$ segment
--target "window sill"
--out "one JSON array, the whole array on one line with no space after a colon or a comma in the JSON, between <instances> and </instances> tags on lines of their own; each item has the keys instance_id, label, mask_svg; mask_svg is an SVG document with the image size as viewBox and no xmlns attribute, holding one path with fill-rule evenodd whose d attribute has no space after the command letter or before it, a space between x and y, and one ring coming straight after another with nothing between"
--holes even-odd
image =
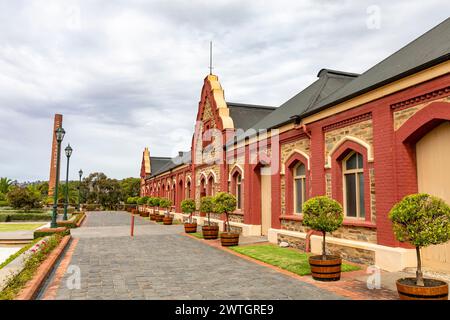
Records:
<instances>
[{"instance_id":1,"label":"window sill","mask_svg":"<svg viewBox=\"0 0 450 320\"><path fill-rule=\"evenodd\" d=\"M241 211L243 210L237 210L233 212L230 214L239 215L243 215L245 214Z\"/></svg>"},{"instance_id":2,"label":"window sill","mask_svg":"<svg viewBox=\"0 0 450 320\"><path fill-rule=\"evenodd\" d=\"M376 224L373 223L369 221L361 220L348 220L348 219L343 221L343 225L346 226L353 226L371 228L376 228ZM282 215L278 217L281 220L302 221L304 220L303 215Z\"/></svg>"}]
</instances>

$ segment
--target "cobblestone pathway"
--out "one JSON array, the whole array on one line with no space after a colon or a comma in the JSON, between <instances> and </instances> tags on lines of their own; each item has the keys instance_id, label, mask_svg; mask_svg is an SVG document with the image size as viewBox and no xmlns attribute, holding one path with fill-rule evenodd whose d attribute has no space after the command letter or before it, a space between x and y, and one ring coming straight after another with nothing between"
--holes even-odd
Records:
<instances>
[{"instance_id":1,"label":"cobblestone pathway","mask_svg":"<svg viewBox=\"0 0 450 320\"><path fill-rule=\"evenodd\" d=\"M342 297L312 285L243 259L180 234L183 230L181 225L168 226L156 225L136 216L135 238L130 238L129 233L130 216L126 213L108 212L89 213L84 226L71 232L74 238L68 251L40 296L43 299L261 299L338 299ZM81 289L68 289L66 284L70 274L64 271L70 270L70 265L79 266L81 273Z\"/></svg>"}]
</instances>

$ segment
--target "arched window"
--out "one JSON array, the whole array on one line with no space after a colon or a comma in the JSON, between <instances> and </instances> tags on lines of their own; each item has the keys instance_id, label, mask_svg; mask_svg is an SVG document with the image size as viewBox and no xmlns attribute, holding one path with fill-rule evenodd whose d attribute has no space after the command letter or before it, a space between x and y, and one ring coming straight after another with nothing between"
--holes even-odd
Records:
<instances>
[{"instance_id":1,"label":"arched window","mask_svg":"<svg viewBox=\"0 0 450 320\"><path fill-rule=\"evenodd\" d=\"M240 173L238 172L236 172L233 177L234 181L233 182L234 189L233 192L236 198L236 209L242 209L242 177Z\"/></svg>"},{"instance_id":2,"label":"arched window","mask_svg":"<svg viewBox=\"0 0 450 320\"><path fill-rule=\"evenodd\" d=\"M364 179L363 156L357 152L351 152L342 162L343 179L344 201L344 211L347 217L363 218L365 217L364 194Z\"/></svg>"},{"instance_id":3,"label":"arched window","mask_svg":"<svg viewBox=\"0 0 450 320\"><path fill-rule=\"evenodd\" d=\"M211 175L208 180L207 189L207 195L209 196L213 196L214 194L214 177Z\"/></svg>"},{"instance_id":4,"label":"arched window","mask_svg":"<svg viewBox=\"0 0 450 320\"><path fill-rule=\"evenodd\" d=\"M302 208L303 204L306 200L306 184L305 165L300 162L293 168L293 177L294 187L293 185L294 193L294 203L295 213L299 214L302 212Z\"/></svg>"},{"instance_id":5,"label":"arched window","mask_svg":"<svg viewBox=\"0 0 450 320\"><path fill-rule=\"evenodd\" d=\"M186 188L186 198L189 199L190 199L191 185L190 179L187 183Z\"/></svg>"}]
</instances>

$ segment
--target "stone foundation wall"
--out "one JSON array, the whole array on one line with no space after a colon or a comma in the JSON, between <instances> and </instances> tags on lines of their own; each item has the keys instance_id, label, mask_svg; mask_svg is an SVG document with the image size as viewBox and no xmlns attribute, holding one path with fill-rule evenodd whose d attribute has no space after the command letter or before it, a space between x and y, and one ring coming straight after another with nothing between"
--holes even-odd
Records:
<instances>
[{"instance_id":1,"label":"stone foundation wall","mask_svg":"<svg viewBox=\"0 0 450 320\"><path fill-rule=\"evenodd\" d=\"M306 250L306 240L304 239L290 236L281 234L278 234L277 239L279 245L281 242L285 242L289 243L289 246L304 251Z\"/></svg>"},{"instance_id":2,"label":"stone foundation wall","mask_svg":"<svg viewBox=\"0 0 450 320\"><path fill-rule=\"evenodd\" d=\"M375 265L375 252L370 250L363 249L345 246L328 243L326 244L327 254L337 255L341 257L342 259L353 262L358 263L369 265Z\"/></svg>"},{"instance_id":3,"label":"stone foundation wall","mask_svg":"<svg viewBox=\"0 0 450 320\"><path fill-rule=\"evenodd\" d=\"M229 214L229 221L231 222L244 223L244 216L241 214Z\"/></svg>"},{"instance_id":4,"label":"stone foundation wall","mask_svg":"<svg viewBox=\"0 0 450 320\"><path fill-rule=\"evenodd\" d=\"M372 228L361 227L353 226L342 226L337 230L329 235L333 237L350 240L358 241L362 241L377 244L377 234L376 229ZM285 230L307 233L311 229L301 224L303 223L299 221L287 220L281 220L281 228Z\"/></svg>"}]
</instances>

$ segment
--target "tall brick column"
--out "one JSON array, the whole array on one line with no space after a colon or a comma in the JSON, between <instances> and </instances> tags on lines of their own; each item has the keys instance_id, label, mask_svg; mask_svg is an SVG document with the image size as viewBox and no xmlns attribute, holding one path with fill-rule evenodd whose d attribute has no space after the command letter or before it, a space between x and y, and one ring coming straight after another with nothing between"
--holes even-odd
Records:
<instances>
[{"instance_id":1,"label":"tall brick column","mask_svg":"<svg viewBox=\"0 0 450 320\"><path fill-rule=\"evenodd\" d=\"M59 114L55 114L54 119L53 134L51 154L50 170L49 185L49 190L48 195L52 197L56 182L56 174L57 166L56 168L57 152L57 145L56 136L55 132L57 128L62 127L63 115Z\"/></svg>"}]
</instances>

